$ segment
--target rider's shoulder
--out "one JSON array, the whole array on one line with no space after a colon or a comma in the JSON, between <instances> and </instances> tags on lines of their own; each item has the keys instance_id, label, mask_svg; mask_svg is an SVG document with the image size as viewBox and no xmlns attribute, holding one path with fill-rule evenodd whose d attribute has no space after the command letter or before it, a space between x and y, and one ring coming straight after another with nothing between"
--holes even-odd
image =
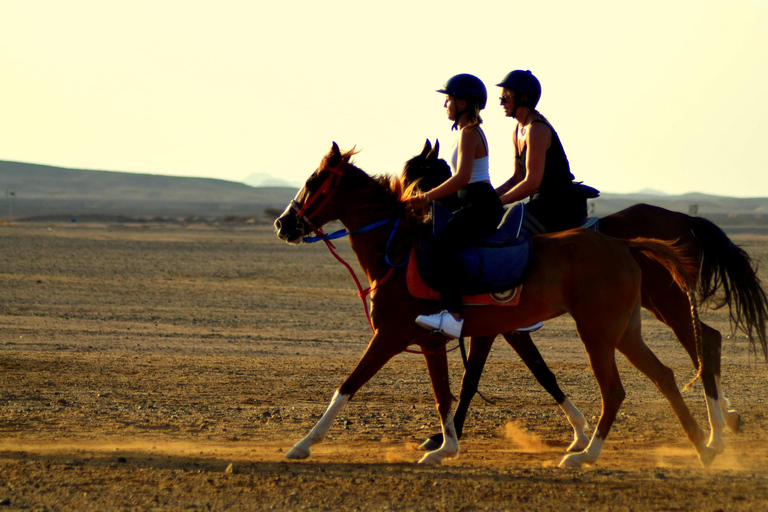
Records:
<instances>
[{"instance_id":1,"label":"rider's shoulder","mask_svg":"<svg viewBox=\"0 0 768 512\"><path fill-rule=\"evenodd\" d=\"M459 136L463 141L477 141L481 140L481 130L478 124L474 124L461 129Z\"/></svg>"}]
</instances>

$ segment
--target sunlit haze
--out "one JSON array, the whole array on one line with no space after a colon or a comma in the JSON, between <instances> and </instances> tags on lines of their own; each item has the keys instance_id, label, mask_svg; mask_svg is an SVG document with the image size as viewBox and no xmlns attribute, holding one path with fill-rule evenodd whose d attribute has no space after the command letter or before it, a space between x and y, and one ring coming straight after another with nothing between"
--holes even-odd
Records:
<instances>
[{"instance_id":1,"label":"sunlit haze","mask_svg":"<svg viewBox=\"0 0 768 512\"><path fill-rule=\"evenodd\" d=\"M768 196L768 167L764 142L768 134L768 0L539 1L388 1L172 1L0 0L0 159L79 168L241 180L253 172L302 183L335 140L343 149L358 148L357 165L370 173L398 172L406 159L419 151L426 138L439 138L447 154L454 137L437 90L451 75L464 72L478 75L489 88L489 106L482 114L490 145L492 179L497 186L511 175L513 120L503 117L496 85L511 69L530 69L542 81L543 93L539 108L559 132L576 178L605 192L635 192L649 188L671 193L697 192L746 197Z\"/></svg>"}]
</instances>

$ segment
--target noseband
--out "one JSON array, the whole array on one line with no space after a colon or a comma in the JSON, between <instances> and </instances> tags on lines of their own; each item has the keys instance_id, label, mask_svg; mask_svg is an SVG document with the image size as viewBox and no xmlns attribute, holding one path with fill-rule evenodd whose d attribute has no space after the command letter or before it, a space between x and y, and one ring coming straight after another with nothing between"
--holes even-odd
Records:
<instances>
[{"instance_id":1,"label":"noseband","mask_svg":"<svg viewBox=\"0 0 768 512\"><path fill-rule=\"evenodd\" d=\"M303 205L299 205L295 197L290 203L290 207L294 211L298 221L297 227L304 231L304 224L317 234L323 236L322 229L314 225L309 218L307 214L308 209L318 200L322 198L315 211L320 211L332 198L338 187L347 164L343 162L339 168L329 167L324 169L330 173L325 180L315 193L311 194L307 200L305 200Z\"/></svg>"}]
</instances>

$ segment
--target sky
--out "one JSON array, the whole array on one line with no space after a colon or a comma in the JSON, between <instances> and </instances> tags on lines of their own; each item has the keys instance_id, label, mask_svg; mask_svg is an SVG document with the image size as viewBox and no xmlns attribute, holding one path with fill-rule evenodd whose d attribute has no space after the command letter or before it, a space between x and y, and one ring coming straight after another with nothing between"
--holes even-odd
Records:
<instances>
[{"instance_id":1,"label":"sky","mask_svg":"<svg viewBox=\"0 0 768 512\"><path fill-rule=\"evenodd\" d=\"M511 176L514 152L510 141L515 122L502 114L496 84L513 69L529 69L542 81L543 95L538 107L558 131L577 179L606 192L625 193L654 189L674 194L694 192L741 197L768 197L768 29L768 0L516 1L353 1L135 0L126 3L98 0L0 0L0 159L75 168L214 178L240 182L252 173L265 173L301 184L310 174L335 140L342 149L358 148L355 164L372 174L400 172L405 160L419 152L425 140L439 138L446 158L455 139L443 107L444 96L435 92L452 74L472 73L484 80L490 96L483 123L489 142L492 181L498 186Z\"/></svg>"}]
</instances>

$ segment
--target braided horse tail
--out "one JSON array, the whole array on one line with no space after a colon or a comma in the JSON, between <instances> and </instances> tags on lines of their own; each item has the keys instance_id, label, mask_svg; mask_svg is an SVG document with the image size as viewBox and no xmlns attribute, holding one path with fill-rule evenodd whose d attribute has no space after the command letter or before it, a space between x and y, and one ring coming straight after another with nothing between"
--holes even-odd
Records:
<instances>
[{"instance_id":1,"label":"braided horse tail","mask_svg":"<svg viewBox=\"0 0 768 512\"><path fill-rule=\"evenodd\" d=\"M712 222L700 217L689 218L690 229L699 244L701 257L699 286L697 291L699 304L710 303L715 310L728 305L730 319L733 327L743 332L749 340L755 355L757 351L756 337L760 345L765 359L768 363L768 340L766 334L766 321L768 317L768 299L757 274L757 265L745 251L734 244L722 230ZM721 291L720 297L715 296Z\"/></svg>"},{"instance_id":2,"label":"braided horse tail","mask_svg":"<svg viewBox=\"0 0 768 512\"><path fill-rule=\"evenodd\" d=\"M694 260L684 255L684 251L676 246L676 241L667 241L645 238L637 238L626 241L633 252L638 252L662 265L670 274L677 286L686 293L691 309L691 318L697 354L698 367L696 375L684 388L689 389L695 381L701 377L704 364L701 330L695 293L699 268Z\"/></svg>"}]
</instances>

